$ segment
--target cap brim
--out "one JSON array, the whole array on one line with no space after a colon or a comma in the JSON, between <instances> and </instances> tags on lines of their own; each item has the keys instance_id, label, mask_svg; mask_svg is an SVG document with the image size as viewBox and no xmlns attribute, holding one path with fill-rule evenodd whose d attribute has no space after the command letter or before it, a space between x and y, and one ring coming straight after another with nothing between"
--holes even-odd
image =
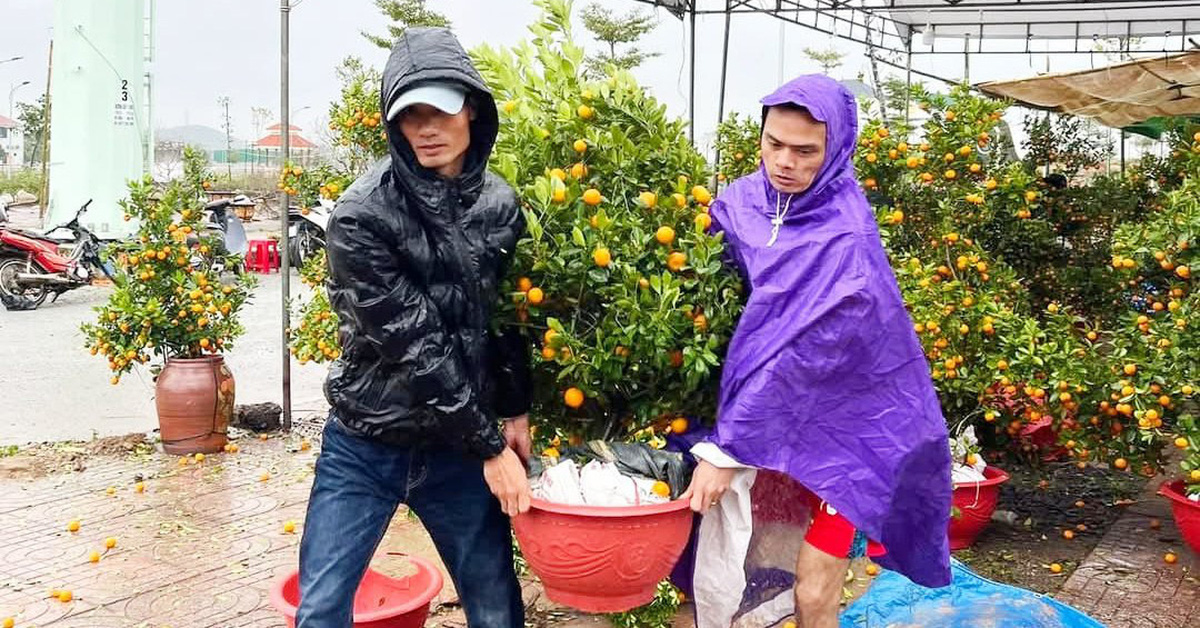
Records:
<instances>
[{"instance_id":1,"label":"cap brim","mask_svg":"<svg viewBox=\"0 0 1200 628\"><path fill-rule=\"evenodd\" d=\"M462 109L465 103L466 91L441 85L426 85L408 90L402 94L393 102L388 111L386 119L392 122L406 107L416 104L428 104L449 115L457 115Z\"/></svg>"}]
</instances>

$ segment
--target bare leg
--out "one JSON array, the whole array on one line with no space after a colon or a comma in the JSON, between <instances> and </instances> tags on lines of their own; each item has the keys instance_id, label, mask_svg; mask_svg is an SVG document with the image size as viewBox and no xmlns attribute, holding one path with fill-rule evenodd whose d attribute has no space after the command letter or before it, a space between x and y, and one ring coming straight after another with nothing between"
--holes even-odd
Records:
<instances>
[{"instance_id":1,"label":"bare leg","mask_svg":"<svg viewBox=\"0 0 1200 628\"><path fill-rule=\"evenodd\" d=\"M815 548L806 542L802 547L798 555L794 593L796 610L795 615L798 628L838 628L838 610L840 605L842 588L850 563L849 559L835 557Z\"/></svg>"}]
</instances>

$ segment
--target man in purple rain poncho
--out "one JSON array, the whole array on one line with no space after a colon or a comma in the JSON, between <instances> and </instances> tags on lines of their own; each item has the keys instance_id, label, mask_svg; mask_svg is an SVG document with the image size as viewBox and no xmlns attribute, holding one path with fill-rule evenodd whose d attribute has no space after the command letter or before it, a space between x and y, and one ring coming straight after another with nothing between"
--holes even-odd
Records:
<instances>
[{"instance_id":1,"label":"man in purple rain poncho","mask_svg":"<svg viewBox=\"0 0 1200 628\"><path fill-rule=\"evenodd\" d=\"M730 346L723 371L718 419L713 435L692 450L700 461L686 496L699 513L721 503L739 468L774 472L814 495L812 513L802 520L809 527L795 561L794 612L800 628L836 626L842 584L851 558L866 555L930 588L950 582L947 525L951 510L950 456L946 428L922 350L879 237L873 213L856 180L852 160L857 131L856 101L838 82L820 75L798 77L763 99L762 164L758 171L733 182L712 205L713 230L724 232L730 260L744 276L750 297ZM753 518L761 515L760 501L779 501L779 491L754 488ZM698 558L696 582L704 580Z\"/></svg>"}]
</instances>

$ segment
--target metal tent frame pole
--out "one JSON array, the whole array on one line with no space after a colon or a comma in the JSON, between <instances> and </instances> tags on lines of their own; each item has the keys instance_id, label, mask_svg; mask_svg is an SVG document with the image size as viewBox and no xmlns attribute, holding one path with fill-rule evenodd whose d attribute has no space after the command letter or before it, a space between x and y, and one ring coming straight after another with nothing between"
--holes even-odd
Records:
<instances>
[{"instance_id":1,"label":"metal tent frame pole","mask_svg":"<svg viewBox=\"0 0 1200 628\"><path fill-rule=\"evenodd\" d=\"M1122 175L1126 175L1126 140L1127 134L1125 130L1121 128L1120 133L1120 171Z\"/></svg>"},{"instance_id":2,"label":"metal tent frame pole","mask_svg":"<svg viewBox=\"0 0 1200 628\"><path fill-rule=\"evenodd\" d=\"M726 7L723 38L721 71L718 104L718 108L717 123L718 127L723 122L724 116L726 89L728 64L729 42L732 12L728 10L730 8L732 0L726 0ZM720 164L720 148L718 144L715 153L715 162Z\"/></svg>"},{"instance_id":3,"label":"metal tent frame pole","mask_svg":"<svg viewBox=\"0 0 1200 628\"><path fill-rule=\"evenodd\" d=\"M696 119L695 112L696 62L696 41L697 37L696 26L696 14L694 10L690 14L690 20L689 83L688 109L689 115L689 140L694 146L696 142L695 133L695 123Z\"/></svg>"},{"instance_id":4,"label":"metal tent frame pole","mask_svg":"<svg viewBox=\"0 0 1200 628\"><path fill-rule=\"evenodd\" d=\"M904 121L905 129L908 129L910 122L911 95L912 91L912 73L913 75L912 64L913 57L912 50L912 33L910 32L906 39L906 76L904 102Z\"/></svg>"},{"instance_id":5,"label":"metal tent frame pole","mask_svg":"<svg viewBox=\"0 0 1200 628\"><path fill-rule=\"evenodd\" d=\"M685 13L711 15L730 13L766 15L864 45L870 43L861 34L866 16L874 16L883 21L882 37L878 47L894 54L905 54L904 32L916 25L898 18L893 13L909 15L946 9L951 5L960 9L974 7L1000 13L1006 11L1027 11L1035 14L1062 9L1067 0L1030 3L1026 0L988 0L985 5L978 0L935 0L898 7L887 0L774 0L770 2L749 0L726 0L724 8L699 9L699 0L634 0L641 3L666 8L682 20ZM1076 34L1073 45L1055 54L1092 54L1091 47L1079 47L1093 33L1086 30L1098 23L1109 24L1107 32L1132 32L1137 25L1139 33L1160 24L1162 19L1154 17L1121 19L1109 21L1102 18L1104 7L1083 5L1078 7L1079 19L1035 20L1025 23L1070 27ZM944 32L969 33L980 39L977 54L1029 54L1029 39L1023 49L1012 48L984 49L989 32L1004 24L968 19L938 22L937 26ZM1196 20L1190 17L1176 20L1184 23L1181 31L1162 35L1162 46L1140 51L1147 53L1183 52L1189 49L1188 36L1194 36ZM1175 0L1179 11L1200 8L1200 0ZM934 55L959 54L955 49L922 51L914 53ZM1132 6L1147 0L1106 0ZM811 16L811 20L800 21L800 14Z\"/></svg>"},{"instance_id":6,"label":"metal tent frame pole","mask_svg":"<svg viewBox=\"0 0 1200 628\"><path fill-rule=\"evenodd\" d=\"M964 84L970 84L970 36L969 34L964 37L964 48L963 52L964 68L964 78L963 80Z\"/></svg>"}]
</instances>

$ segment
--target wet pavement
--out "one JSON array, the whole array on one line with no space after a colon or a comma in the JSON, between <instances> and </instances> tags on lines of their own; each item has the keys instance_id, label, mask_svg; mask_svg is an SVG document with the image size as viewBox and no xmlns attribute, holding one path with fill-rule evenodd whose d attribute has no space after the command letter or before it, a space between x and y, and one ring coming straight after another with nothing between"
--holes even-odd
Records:
<instances>
[{"instance_id":1,"label":"wet pavement","mask_svg":"<svg viewBox=\"0 0 1200 628\"><path fill-rule=\"evenodd\" d=\"M301 423L292 435L271 435L266 441L249 434L236 440L239 452L207 455L203 461L168 456L134 440L114 442L117 455L87 455L82 445L45 446L0 459L0 530L5 531L0 560L0 620L12 616L17 628L46 627L114 628L119 627L278 627L287 625L269 603L270 583L294 570L318 443L305 450L301 443L319 428L319 421ZM418 521L400 509L371 566L394 577L407 573L407 560L387 552L403 552L427 558L440 566L436 551ZM532 613L537 625L588 626L605 624L594 618L578 618L541 600L536 586L528 585L526 598L539 612ZM465 626L449 577L427 626ZM71 602L51 598L51 590L70 590ZM73 520L80 524L77 533L67 530ZM92 551L101 554L97 563L89 561ZM294 533L284 531L288 521L294 522ZM104 547L109 537L117 541L112 549Z\"/></svg>"},{"instance_id":2,"label":"wet pavement","mask_svg":"<svg viewBox=\"0 0 1200 628\"><path fill-rule=\"evenodd\" d=\"M1078 608L1111 628L1200 628L1200 558L1185 545L1172 516L1170 502L1157 494L1158 487L1168 478L1160 476L1150 480L1140 496L1108 531L1093 551L1074 572L1055 597ZM1169 564L1164 559L1167 553L1175 554L1177 562Z\"/></svg>"},{"instance_id":3,"label":"wet pavement","mask_svg":"<svg viewBox=\"0 0 1200 628\"><path fill-rule=\"evenodd\" d=\"M140 434L88 442L38 445L0 459L0 617L14 617L15 627L144 628L222 628L287 626L281 615L270 606L270 585L295 569L322 419L315 416L298 422L290 435L234 433L239 452L186 458L164 455ZM1111 626L1200 627L1200 585L1196 577L1197 559L1181 543L1164 500L1149 491L1117 522L1056 596ZM400 508L371 566L387 575L402 576L410 569L405 559L390 551L420 556L441 567L433 545L417 519ZM535 582L525 582L530 626L573 628L609 626L603 618L580 615L546 601ZM448 576L427 626L463 628L466 624ZM1178 564L1166 565L1161 558L1168 549L1179 556ZM51 597L51 590L71 591L68 603ZM692 625L684 608L674 625ZM73 520L80 525L76 533L67 529ZM116 546L104 547L111 536Z\"/></svg>"},{"instance_id":4,"label":"wet pavement","mask_svg":"<svg viewBox=\"0 0 1200 628\"><path fill-rule=\"evenodd\" d=\"M147 369L140 368L125 376L117 386L109 384L111 375L104 360L88 354L79 325L94 320L94 308L107 300L112 288L89 286L66 293L55 303L48 302L35 311L11 312L0 308L0 402L0 446L36 442L89 439L157 429L153 379ZM260 280L252 299L239 316L246 331L224 355L237 383L237 403L279 402L282 397L281 278L277 273L256 275ZM298 416L322 412L327 406L321 389L328 369L316 364L301 365L292 357L291 366L293 413ZM294 298L309 291L293 272L289 288Z\"/></svg>"}]
</instances>

